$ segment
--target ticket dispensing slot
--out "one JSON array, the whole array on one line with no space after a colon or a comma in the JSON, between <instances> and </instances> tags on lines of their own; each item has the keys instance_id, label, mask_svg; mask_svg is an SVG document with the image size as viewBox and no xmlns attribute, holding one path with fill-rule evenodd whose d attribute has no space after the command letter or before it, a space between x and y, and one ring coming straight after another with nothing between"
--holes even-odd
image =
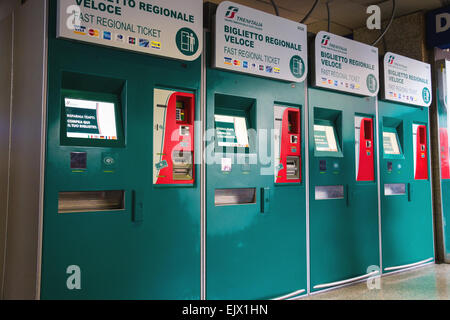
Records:
<instances>
[{"instance_id":1,"label":"ticket dispensing slot","mask_svg":"<svg viewBox=\"0 0 450 320\"><path fill-rule=\"evenodd\" d=\"M154 89L154 101L153 160L153 183L159 185L184 184L194 184L194 121L195 99L194 94L190 93L161 89Z\"/></svg>"},{"instance_id":2,"label":"ticket dispensing slot","mask_svg":"<svg viewBox=\"0 0 450 320\"><path fill-rule=\"evenodd\" d=\"M356 171L356 181L374 181L374 152L373 145L374 147L373 138L373 119L371 118L356 116L355 119L355 139Z\"/></svg>"},{"instance_id":3,"label":"ticket dispensing slot","mask_svg":"<svg viewBox=\"0 0 450 320\"><path fill-rule=\"evenodd\" d=\"M296 108L280 106L275 105L274 108L274 126L275 132L274 136L275 144L275 183L290 183L301 182L300 139L300 110Z\"/></svg>"},{"instance_id":4,"label":"ticket dispensing slot","mask_svg":"<svg viewBox=\"0 0 450 320\"><path fill-rule=\"evenodd\" d=\"M123 210L124 208L124 190L105 190L103 191L85 191L63 192L59 192L58 199L58 213L88 212L106 211Z\"/></svg>"},{"instance_id":5,"label":"ticket dispensing slot","mask_svg":"<svg viewBox=\"0 0 450 320\"><path fill-rule=\"evenodd\" d=\"M421 125L413 124L413 136L416 141L413 141L414 151L414 165L415 179L417 180L424 179L428 179L428 168L427 137L427 129L425 125Z\"/></svg>"},{"instance_id":6,"label":"ticket dispensing slot","mask_svg":"<svg viewBox=\"0 0 450 320\"><path fill-rule=\"evenodd\" d=\"M215 206L243 205L244 204L256 204L256 188L230 188L228 189L215 189L215 193L214 197L215 201Z\"/></svg>"},{"instance_id":7,"label":"ticket dispensing slot","mask_svg":"<svg viewBox=\"0 0 450 320\"><path fill-rule=\"evenodd\" d=\"M394 183L392 184L385 184L384 187L384 194L385 196L402 195L406 194L406 185L403 183Z\"/></svg>"},{"instance_id":8,"label":"ticket dispensing slot","mask_svg":"<svg viewBox=\"0 0 450 320\"><path fill-rule=\"evenodd\" d=\"M335 185L333 186L316 186L315 189L315 200L321 200L340 199L344 199L344 186L342 185Z\"/></svg>"}]
</instances>

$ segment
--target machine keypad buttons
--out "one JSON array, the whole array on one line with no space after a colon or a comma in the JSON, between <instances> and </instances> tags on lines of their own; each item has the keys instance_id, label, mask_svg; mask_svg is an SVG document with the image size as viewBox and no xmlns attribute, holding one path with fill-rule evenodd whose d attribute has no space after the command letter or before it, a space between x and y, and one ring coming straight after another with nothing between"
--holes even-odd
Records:
<instances>
[{"instance_id":1,"label":"machine keypad buttons","mask_svg":"<svg viewBox=\"0 0 450 320\"><path fill-rule=\"evenodd\" d=\"M70 168L73 169L86 169L87 167L87 153L85 152L71 152L70 155Z\"/></svg>"}]
</instances>

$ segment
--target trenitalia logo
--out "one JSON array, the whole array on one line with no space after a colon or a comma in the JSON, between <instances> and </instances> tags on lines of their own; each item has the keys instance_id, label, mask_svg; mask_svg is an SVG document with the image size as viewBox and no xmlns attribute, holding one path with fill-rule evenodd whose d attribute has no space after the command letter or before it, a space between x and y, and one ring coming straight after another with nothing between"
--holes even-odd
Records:
<instances>
[{"instance_id":1,"label":"trenitalia logo","mask_svg":"<svg viewBox=\"0 0 450 320\"><path fill-rule=\"evenodd\" d=\"M322 45L327 46L329 42L330 38L330 36L326 35L324 35L321 42Z\"/></svg>"},{"instance_id":2,"label":"trenitalia logo","mask_svg":"<svg viewBox=\"0 0 450 320\"><path fill-rule=\"evenodd\" d=\"M229 6L227 11L225 15L227 19L228 18L232 19L234 18L236 13L237 13L239 9L238 8L233 6Z\"/></svg>"},{"instance_id":3,"label":"trenitalia logo","mask_svg":"<svg viewBox=\"0 0 450 320\"><path fill-rule=\"evenodd\" d=\"M389 56L388 63L392 65L394 61L395 57L393 56Z\"/></svg>"}]
</instances>

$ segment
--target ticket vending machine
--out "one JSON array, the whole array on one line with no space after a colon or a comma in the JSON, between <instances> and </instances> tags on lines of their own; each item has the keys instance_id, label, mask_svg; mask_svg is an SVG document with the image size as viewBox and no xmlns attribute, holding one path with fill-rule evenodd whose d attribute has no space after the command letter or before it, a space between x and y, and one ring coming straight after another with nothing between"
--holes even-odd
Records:
<instances>
[{"instance_id":1,"label":"ticket vending machine","mask_svg":"<svg viewBox=\"0 0 450 320\"><path fill-rule=\"evenodd\" d=\"M41 290L41 299L200 299L200 184L201 173L195 160L198 146L194 143L199 136L194 124L199 116L201 58L183 61L147 54L161 49L147 47L148 41L141 41L143 53L132 52L139 47L134 41L122 43L123 34L100 30L101 34L110 38L96 38L101 45L84 42L82 36L92 40L88 34L80 35L80 41L57 38L57 1L50 1L49 9L47 134ZM107 41L116 41L127 50L115 48ZM80 27L73 32L88 31ZM66 21L65 16L59 16L59 20Z\"/></svg>"},{"instance_id":2,"label":"ticket vending machine","mask_svg":"<svg viewBox=\"0 0 450 320\"><path fill-rule=\"evenodd\" d=\"M441 194L440 195L443 224L443 253L445 262L450 261L450 231L447 226L450 226L450 200L448 195L450 194L450 186L449 139L449 124L450 118L448 114L450 98L449 99L450 85L450 60L441 60L436 63L436 68L438 76L438 86L436 90L437 94L437 111L439 133L440 175Z\"/></svg>"},{"instance_id":3,"label":"ticket vending machine","mask_svg":"<svg viewBox=\"0 0 450 320\"><path fill-rule=\"evenodd\" d=\"M433 225L431 195L429 149L429 124L428 107L431 102L431 80L430 65L391 53L386 53L384 60L384 84L378 110L380 149L381 228L382 242L382 262L383 274L434 261L434 254ZM399 77L404 78L404 82L398 81ZM420 82L412 79L421 79ZM398 73L401 68L403 73Z\"/></svg>"},{"instance_id":4,"label":"ticket vending machine","mask_svg":"<svg viewBox=\"0 0 450 320\"><path fill-rule=\"evenodd\" d=\"M214 42L207 42L206 101L206 299L258 299L289 298L307 293L306 236L306 199L304 174L305 90L304 83L266 78L277 76L273 71L273 63L259 63L253 71L255 75L245 73L252 70L253 61L236 57L232 67L226 69L227 57L214 61L217 57L210 52ZM297 27L306 28L305 26L237 4L225 1L218 6L216 14L216 41L223 37L217 32L219 23L237 27L241 24L231 22L229 7L233 7L237 16L243 16L273 28L275 20L284 26L288 24L286 29L265 29L259 32L275 35L281 31L293 31L297 41L306 44L306 29L299 36ZM302 77L306 77L306 66L302 64Z\"/></svg>"},{"instance_id":5,"label":"ticket vending machine","mask_svg":"<svg viewBox=\"0 0 450 320\"><path fill-rule=\"evenodd\" d=\"M309 167L310 183L309 206L310 238L310 279L312 292L322 290L377 275L379 262L379 243L376 156L377 149L375 124L376 118L376 93L378 88L377 79L370 76L378 72L378 56L375 48L324 32L319 32L315 40L315 68L312 81L313 88L308 88L309 140ZM340 75L348 78L336 79L323 75L329 66L323 57L336 58L328 54L329 50L334 52L336 47L342 52ZM344 64L352 59L371 66L369 74L362 68L353 69ZM364 78L363 83L357 81Z\"/></svg>"}]
</instances>

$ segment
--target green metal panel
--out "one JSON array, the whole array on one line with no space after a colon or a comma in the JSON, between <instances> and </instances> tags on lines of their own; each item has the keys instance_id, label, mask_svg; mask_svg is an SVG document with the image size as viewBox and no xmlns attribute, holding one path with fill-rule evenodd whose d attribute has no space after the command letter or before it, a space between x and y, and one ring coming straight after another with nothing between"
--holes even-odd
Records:
<instances>
[{"instance_id":1,"label":"green metal panel","mask_svg":"<svg viewBox=\"0 0 450 320\"><path fill-rule=\"evenodd\" d=\"M379 241L377 188L376 177L374 181L356 181L355 146L355 116L364 116L373 118L375 123L375 99L355 96L312 88L308 88L309 115L310 197L310 253L311 291L315 291L325 288L320 286L364 275L368 272L368 266L379 266ZM329 115L339 115L335 125L341 149L335 158L319 152L315 154L313 127L315 119L325 118ZM344 189L344 195L342 199L315 200L315 186L343 185ZM320 169L320 161L326 161L326 171ZM377 152L375 144L373 152Z\"/></svg>"},{"instance_id":2,"label":"green metal panel","mask_svg":"<svg viewBox=\"0 0 450 320\"><path fill-rule=\"evenodd\" d=\"M208 299L260 299L273 298L306 288L306 235L305 184L274 185L274 170L270 163L264 164L258 160L258 164L233 164L231 172L221 172L220 153L214 153L219 162L215 164L207 163L206 174L207 253L207 266L206 293ZM221 100L228 100L231 107L248 98L254 102L252 112L249 116L252 129L268 129L268 141L263 140L269 151L268 155L273 157L273 151L270 147L273 124L273 116L274 104L300 107L302 123L304 118L304 84L298 84L293 86L289 83L218 70L207 67L206 129L214 128L214 119L215 103L222 103ZM252 204L227 206L215 206L214 197L216 188L256 188L256 203ZM268 196L269 201L268 212L261 213L261 195ZM261 150L251 144L249 150L250 157L256 156ZM304 129L301 125L302 160L304 159ZM304 176L304 162L302 161L302 176Z\"/></svg>"},{"instance_id":3,"label":"green metal panel","mask_svg":"<svg viewBox=\"0 0 450 320\"><path fill-rule=\"evenodd\" d=\"M171 61L136 53L63 40L55 38L56 24L56 1L50 1L48 80L48 115L45 184L41 299L200 299L200 169L196 166L196 184L188 187L155 187L152 183L153 88L158 87L195 92L196 96L196 120L200 114L199 94L201 67L199 58L193 62ZM125 143L125 147L64 146L60 144L61 107L61 93L63 85L91 91L102 90L116 92L122 103ZM79 190L125 190L125 210L121 211L58 214L58 192ZM87 170L80 172L71 172L69 155L71 151L87 151ZM81 269L81 290L68 290L66 268L71 265L78 265ZM101 155L106 152L115 154L118 160L115 170L108 173L102 170ZM72 81L66 84L63 72L71 72L83 81L76 84ZM133 216L133 199L136 203L137 210ZM201 134L197 131L197 142Z\"/></svg>"},{"instance_id":4,"label":"green metal panel","mask_svg":"<svg viewBox=\"0 0 450 320\"><path fill-rule=\"evenodd\" d=\"M420 124L428 126L428 108L422 108L387 102L379 101L379 110L380 168L382 251L383 272L390 272L384 270L385 268L401 266L425 260L434 257L433 226L430 179L431 175L430 164L428 160L428 180L414 180L413 140L413 124ZM400 124L398 131L402 149L404 156L394 158L384 155L382 142L384 128L391 128L394 121ZM384 184L399 183L406 184L406 193L402 195L385 196L384 191ZM392 171L388 172L388 162L392 162ZM427 132L427 139L429 147L429 138Z\"/></svg>"}]
</instances>

